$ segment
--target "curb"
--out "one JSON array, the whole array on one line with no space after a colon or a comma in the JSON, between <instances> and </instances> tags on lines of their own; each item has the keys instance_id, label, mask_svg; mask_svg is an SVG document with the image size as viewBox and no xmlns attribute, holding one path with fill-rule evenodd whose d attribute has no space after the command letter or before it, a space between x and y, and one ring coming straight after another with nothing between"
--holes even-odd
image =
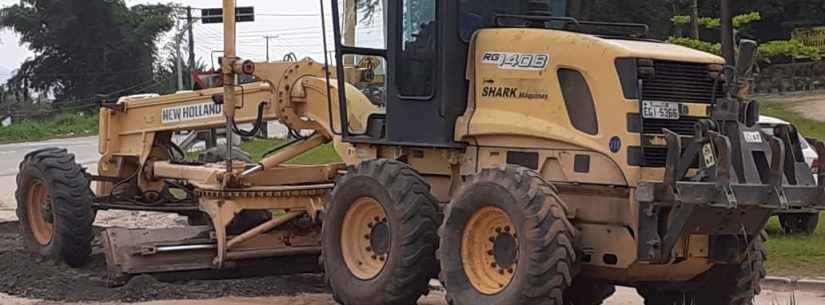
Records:
<instances>
[{"instance_id":1,"label":"curb","mask_svg":"<svg viewBox=\"0 0 825 305\"><path fill-rule=\"evenodd\" d=\"M818 292L825 292L825 280L801 279L797 279L782 277L775 277L769 276L761 281L761 285L765 288L773 290L797 291Z\"/></svg>"}]
</instances>

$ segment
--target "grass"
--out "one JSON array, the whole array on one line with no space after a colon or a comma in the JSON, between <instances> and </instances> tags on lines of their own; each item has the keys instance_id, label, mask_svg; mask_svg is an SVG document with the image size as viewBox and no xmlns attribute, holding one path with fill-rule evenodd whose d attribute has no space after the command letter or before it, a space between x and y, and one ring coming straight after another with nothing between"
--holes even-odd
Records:
<instances>
[{"instance_id":1,"label":"grass","mask_svg":"<svg viewBox=\"0 0 825 305\"><path fill-rule=\"evenodd\" d=\"M341 160L333 148L332 144L330 143L315 148L287 162L289 164L298 164L305 165L324 164L340 162ZM282 139L253 139L253 140L245 142L240 147L245 151L251 154L254 160L258 161L263 158L263 154L276 147L286 143L286 141Z\"/></svg>"},{"instance_id":2,"label":"grass","mask_svg":"<svg viewBox=\"0 0 825 305\"><path fill-rule=\"evenodd\" d=\"M773 102L762 102L760 105L760 114L769 116L776 117L794 124L801 133L806 137L821 139L825 140L825 123L819 122L809 119L808 119L797 113L787 109L788 104Z\"/></svg>"},{"instance_id":3,"label":"grass","mask_svg":"<svg viewBox=\"0 0 825 305\"><path fill-rule=\"evenodd\" d=\"M768 252L768 259L765 264L769 274L779 276L798 276L805 277L825 275L825 217L821 217L817 231L812 236L797 235L793 236L781 235L777 217L772 217L766 229L771 236L765 246ZM764 115L772 116L793 123L804 136L821 139L825 139L825 123L818 122L804 117L787 109L788 104L773 102L761 102L759 111Z\"/></svg>"},{"instance_id":4,"label":"grass","mask_svg":"<svg viewBox=\"0 0 825 305\"><path fill-rule=\"evenodd\" d=\"M48 118L18 121L7 127L0 127L0 142L5 143L22 142L74 136L93 135L98 133L98 119L96 115L62 114Z\"/></svg>"},{"instance_id":5,"label":"grass","mask_svg":"<svg viewBox=\"0 0 825 305\"><path fill-rule=\"evenodd\" d=\"M811 277L816 276L822 277L825 273L825 217L821 217L817 230L814 234L809 236L801 235L782 235L779 231L779 225L777 217L772 217L766 229L771 236L765 246L768 253L767 257L766 266L768 274L775 276Z\"/></svg>"}]
</instances>

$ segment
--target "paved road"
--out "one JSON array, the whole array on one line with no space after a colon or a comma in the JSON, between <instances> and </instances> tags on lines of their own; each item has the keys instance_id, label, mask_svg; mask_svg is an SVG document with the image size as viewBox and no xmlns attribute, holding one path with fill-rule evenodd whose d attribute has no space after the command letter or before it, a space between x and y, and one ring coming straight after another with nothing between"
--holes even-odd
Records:
<instances>
[{"instance_id":1,"label":"paved road","mask_svg":"<svg viewBox=\"0 0 825 305\"><path fill-rule=\"evenodd\" d=\"M329 295L317 294L313 295L304 295L289 297L247 298L227 298L207 300L180 300L158 301L139 303L133 305L336 305ZM806 305L816 305L825 304L825 298L821 295L825 292L819 294L807 292L781 292L765 291L757 300L756 305L785 305L789 304ZM604 305L642 305L643 302L633 289L625 288L620 288L615 295L605 302ZM0 304L9 305L56 305L64 303L19 299L0 295ZM446 305L442 293L435 292L419 301L419 305ZM86 305L123 305L118 303L87 303ZM791 295L795 296L796 303L790 303Z\"/></svg>"},{"instance_id":2,"label":"paved road","mask_svg":"<svg viewBox=\"0 0 825 305\"><path fill-rule=\"evenodd\" d=\"M6 144L0 145L0 220L4 220L15 219L13 211L16 206L16 202L14 198L14 191L16 187L15 181L19 164L23 159L26 153L38 149L52 147L58 147L65 148L76 155L76 161L94 170L98 157L98 140L97 136L59 139L38 142Z\"/></svg>"}]
</instances>

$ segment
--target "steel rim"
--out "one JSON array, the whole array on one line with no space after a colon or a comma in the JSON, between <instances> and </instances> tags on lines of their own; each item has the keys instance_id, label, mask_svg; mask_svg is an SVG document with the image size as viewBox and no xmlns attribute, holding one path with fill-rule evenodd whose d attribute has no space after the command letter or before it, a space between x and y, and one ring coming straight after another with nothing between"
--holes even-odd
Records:
<instances>
[{"instance_id":1,"label":"steel rim","mask_svg":"<svg viewBox=\"0 0 825 305\"><path fill-rule=\"evenodd\" d=\"M54 222L53 207L49 193L48 187L41 180L34 180L28 192L27 213L27 219L31 229L32 235L37 243L44 246L49 244L53 238L54 226Z\"/></svg>"},{"instance_id":2,"label":"steel rim","mask_svg":"<svg viewBox=\"0 0 825 305\"><path fill-rule=\"evenodd\" d=\"M517 269L518 261L518 237L516 229L507 213L502 209L494 207L484 207L473 214L464 229L461 242L461 259L464 272L472 286L482 294L491 295L500 293L510 284Z\"/></svg>"},{"instance_id":3,"label":"steel rim","mask_svg":"<svg viewBox=\"0 0 825 305\"><path fill-rule=\"evenodd\" d=\"M342 254L346 265L352 274L359 279L368 280L377 277L383 269L389 256L390 240L390 230L385 211L375 199L367 197L363 197L356 200L348 210L344 218L342 226L341 243Z\"/></svg>"}]
</instances>

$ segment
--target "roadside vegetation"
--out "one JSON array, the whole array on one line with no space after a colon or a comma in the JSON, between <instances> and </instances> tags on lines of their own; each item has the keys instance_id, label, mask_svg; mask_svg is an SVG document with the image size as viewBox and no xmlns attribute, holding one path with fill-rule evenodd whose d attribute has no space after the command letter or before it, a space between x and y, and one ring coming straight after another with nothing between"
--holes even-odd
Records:
<instances>
[{"instance_id":1,"label":"roadside vegetation","mask_svg":"<svg viewBox=\"0 0 825 305\"><path fill-rule=\"evenodd\" d=\"M789 110L790 104L778 102L762 102L759 104L761 114L782 119L795 125L800 133L805 137L814 138L825 140L825 123L809 119L796 112Z\"/></svg>"},{"instance_id":2,"label":"roadside vegetation","mask_svg":"<svg viewBox=\"0 0 825 305\"><path fill-rule=\"evenodd\" d=\"M98 120L96 115L65 114L61 114L52 117L39 119L29 119L15 122L11 125L6 127L0 127L0 143L22 142L67 137L91 135L97 134L98 128Z\"/></svg>"},{"instance_id":3,"label":"roadside vegetation","mask_svg":"<svg viewBox=\"0 0 825 305\"><path fill-rule=\"evenodd\" d=\"M812 235L783 235L780 231L777 217L772 217L766 229L770 236L768 241L765 245L767 252L766 268L769 275L776 276L803 277L823 277L825 274L825 218L821 218L816 232Z\"/></svg>"},{"instance_id":4,"label":"roadside vegetation","mask_svg":"<svg viewBox=\"0 0 825 305\"><path fill-rule=\"evenodd\" d=\"M334 150L332 144L330 143L315 148L286 163L291 164L299 164L304 165L323 164L340 162L340 159ZM270 150L286 143L287 141L283 139L253 139L242 144L241 148L245 151L251 154L254 160L258 161L262 159L264 154Z\"/></svg>"},{"instance_id":5,"label":"roadside vegetation","mask_svg":"<svg viewBox=\"0 0 825 305\"><path fill-rule=\"evenodd\" d=\"M770 236L769 240L765 245L768 255L766 263L766 269L770 275L779 276L804 277L822 277L825 273L825 218L821 218L816 232L812 235L785 235L781 232L777 217L772 217L766 229ZM761 114L779 118L792 123L797 126L798 130L806 137L825 139L825 123L819 122L806 118L795 112L790 111L787 104L772 102L764 102L760 104Z\"/></svg>"}]
</instances>

